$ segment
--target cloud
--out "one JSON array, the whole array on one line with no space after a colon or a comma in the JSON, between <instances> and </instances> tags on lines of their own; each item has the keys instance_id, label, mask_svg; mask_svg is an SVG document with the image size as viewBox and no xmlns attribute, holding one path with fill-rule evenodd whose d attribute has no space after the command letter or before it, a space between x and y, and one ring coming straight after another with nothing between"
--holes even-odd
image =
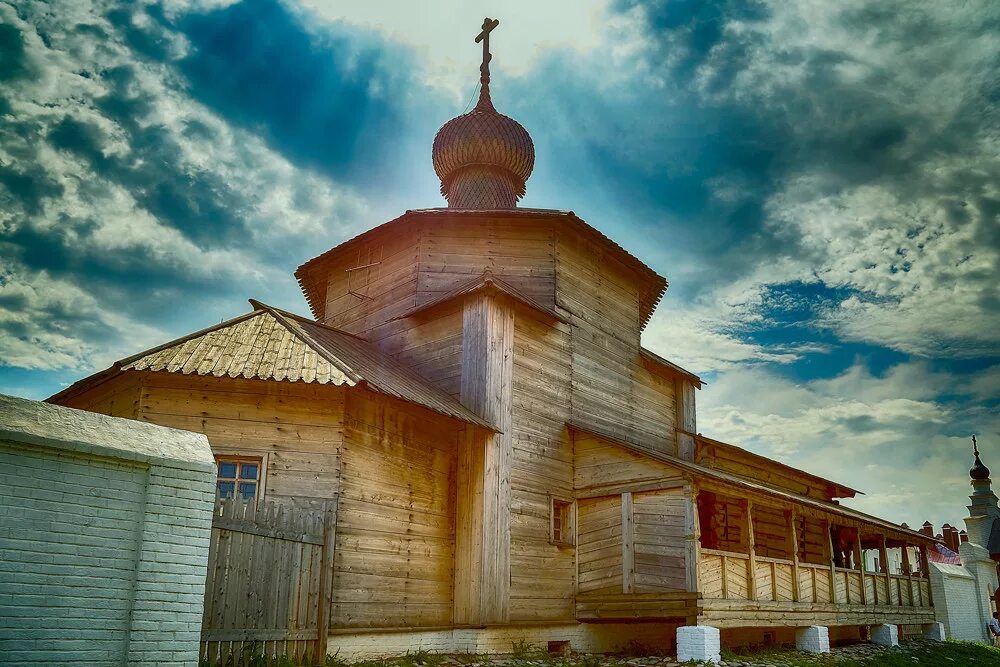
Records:
<instances>
[{"instance_id":1,"label":"cloud","mask_svg":"<svg viewBox=\"0 0 1000 667\"><path fill-rule=\"evenodd\" d=\"M0 3L6 78L0 126L0 253L6 299L0 303L1 364L10 367L87 369L242 310L247 296L301 303L291 273L296 264L359 229L368 206L363 194L347 183L335 184L307 165L297 165L268 145L265 137L244 128L192 98L175 62L191 53L192 41L139 10L127 11L98 4L76 3L66 14L55 15L42 4L21 3L17 9Z\"/></svg>"},{"instance_id":2,"label":"cloud","mask_svg":"<svg viewBox=\"0 0 1000 667\"><path fill-rule=\"evenodd\" d=\"M881 375L872 375L864 366L854 365L835 377L798 383L766 368L739 368L725 372L699 394L698 428L701 432L864 491L867 495L845 502L861 510L915 526L929 519L937 526L946 521L954 525L963 515L963 496L968 495L967 469L972 465L969 435L979 431L985 457L1000 461L1000 420L990 403L980 405L953 394L977 391L964 386L969 377L935 370L925 362L910 362L894 366Z\"/></svg>"},{"instance_id":3,"label":"cloud","mask_svg":"<svg viewBox=\"0 0 1000 667\"><path fill-rule=\"evenodd\" d=\"M577 182L605 193L586 198L603 219L596 223L642 249L643 259L667 272L674 298L710 309L710 330L743 328L748 310L729 308L729 322L717 321L719 293L765 294L776 284L816 285L841 296L808 313L814 332L911 354L959 357L994 356L1000 349L1000 302L995 279L1000 263L1000 127L996 101L1000 98L1000 18L980 1L960 6L855 1L843 3L732 3L620 2L616 8L632 19L614 35L641 46L616 59L610 45L583 57L552 53L518 85L523 102L515 115L532 123L543 153L560 156L551 173L541 159L538 176L546 181ZM771 323L766 312L758 312L762 325Z\"/></svg>"}]
</instances>

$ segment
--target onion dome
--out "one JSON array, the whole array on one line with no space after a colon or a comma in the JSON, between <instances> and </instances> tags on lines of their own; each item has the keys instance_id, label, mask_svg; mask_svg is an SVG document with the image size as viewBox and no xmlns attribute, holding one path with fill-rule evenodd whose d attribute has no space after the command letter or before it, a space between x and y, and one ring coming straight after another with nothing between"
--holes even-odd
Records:
<instances>
[{"instance_id":1,"label":"onion dome","mask_svg":"<svg viewBox=\"0 0 1000 667\"><path fill-rule=\"evenodd\" d=\"M516 207L517 202L525 193L525 184L534 167L534 146L528 132L516 121L496 111L490 98L488 34L500 22L486 19L477 41L484 41L484 56L481 68L481 88L478 103L472 111L450 120L441 127L434 139L432 153L434 169L441 181L441 191L447 200L450 208L471 209L507 209Z\"/></svg>"},{"instance_id":2,"label":"onion dome","mask_svg":"<svg viewBox=\"0 0 1000 667\"><path fill-rule=\"evenodd\" d=\"M972 480L988 480L990 477L990 470L982 463L978 449L975 436L973 436L974 452L975 462L969 473Z\"/></svg>"}]
</instances>

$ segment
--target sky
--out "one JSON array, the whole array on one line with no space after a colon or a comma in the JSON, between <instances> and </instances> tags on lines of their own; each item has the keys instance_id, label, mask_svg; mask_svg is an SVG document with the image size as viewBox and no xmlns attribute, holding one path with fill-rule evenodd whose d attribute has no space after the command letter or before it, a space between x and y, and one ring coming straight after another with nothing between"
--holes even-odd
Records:
<instances>
[{"instance_id":1,"label":"sky","mask_svg":"<svg viewBox=\"0 0 1000 667\"><path fill-rule=\"evenodd\" d=\"M668 278L671 287L643 335L644 346L700 374L708 383L698 395L698 430L867 492L847 504L898 522L959 523L966 513L972 434L977 432L986 464L1000 468L1000 7L992 0L953 2L898 0L723 2L611 0L466 2L361 0L170 0L130 3L79 0L51 4L0 0L0 392L41 399L117 359L246 311L249 297L308 314L292 273L301 262L410 208L444 206L430 162L430 144L439 125L467 109L477 89L480 48L473 40L485 15L502 21L492 35L492 100L529 130L536 145L536 166L521 205L572 210Z\"/></svg>"}]
</instances>

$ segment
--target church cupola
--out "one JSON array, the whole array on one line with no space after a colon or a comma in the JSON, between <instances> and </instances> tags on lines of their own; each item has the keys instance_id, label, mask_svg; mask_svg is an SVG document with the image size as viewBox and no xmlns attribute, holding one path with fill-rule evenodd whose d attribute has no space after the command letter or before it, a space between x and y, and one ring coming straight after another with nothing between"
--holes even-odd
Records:
<instances>
[{"instance_id":1,"label":"church cupola","mask_svg":"<svg viewBox=\"0 0 1000 667\"><path fill-rule=\"evenodd\" d=\"M974 464L970 471L970 476L972 480L989 480L990 476L990 470L982 462L980 458L980 453L978 449L975 436L973 436L974 452Z\"/></svg>"},{"instance_id":2,"label":"church cupola","mask_svg":"<svg viewBox=\"0 0 1000 667\"><path fill-rule=\"evenodd\" d=\"M483 42L483 62L481 66L481 85L478 103L472 111L450 120L441 127L434 139L432 153L434 169L441 181L441 191L447 200L449 208L486 210L515 208L518 200L525 194L525 184L534 167L534 147L530 135L518 122L496 111L491 100L489 88L489 63L492 57L489 51L489 33L499 25L499 20L486 18L475 42Z\"/></svg>"}]
</instances>

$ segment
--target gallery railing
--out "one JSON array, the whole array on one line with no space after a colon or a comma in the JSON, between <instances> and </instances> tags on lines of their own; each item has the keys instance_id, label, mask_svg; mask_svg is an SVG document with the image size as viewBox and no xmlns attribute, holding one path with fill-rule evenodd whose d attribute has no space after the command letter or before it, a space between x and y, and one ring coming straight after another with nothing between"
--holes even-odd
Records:
<instances>
[{"instance_id":1,"label":"gallery railing","mask_svg":"<svg viewBox=\"0 0 1000 667\"><path fill-rule=\"evenodd\" d=\"M821 564L798 562L784 559L756 556L752 558L749 554L701 548L699 564L699 590L704 599L716 599L826 603L833 602L837 604L924 607L931 606L929 586L925 577L873 573Z\"/></svg>"}]
</instances>

